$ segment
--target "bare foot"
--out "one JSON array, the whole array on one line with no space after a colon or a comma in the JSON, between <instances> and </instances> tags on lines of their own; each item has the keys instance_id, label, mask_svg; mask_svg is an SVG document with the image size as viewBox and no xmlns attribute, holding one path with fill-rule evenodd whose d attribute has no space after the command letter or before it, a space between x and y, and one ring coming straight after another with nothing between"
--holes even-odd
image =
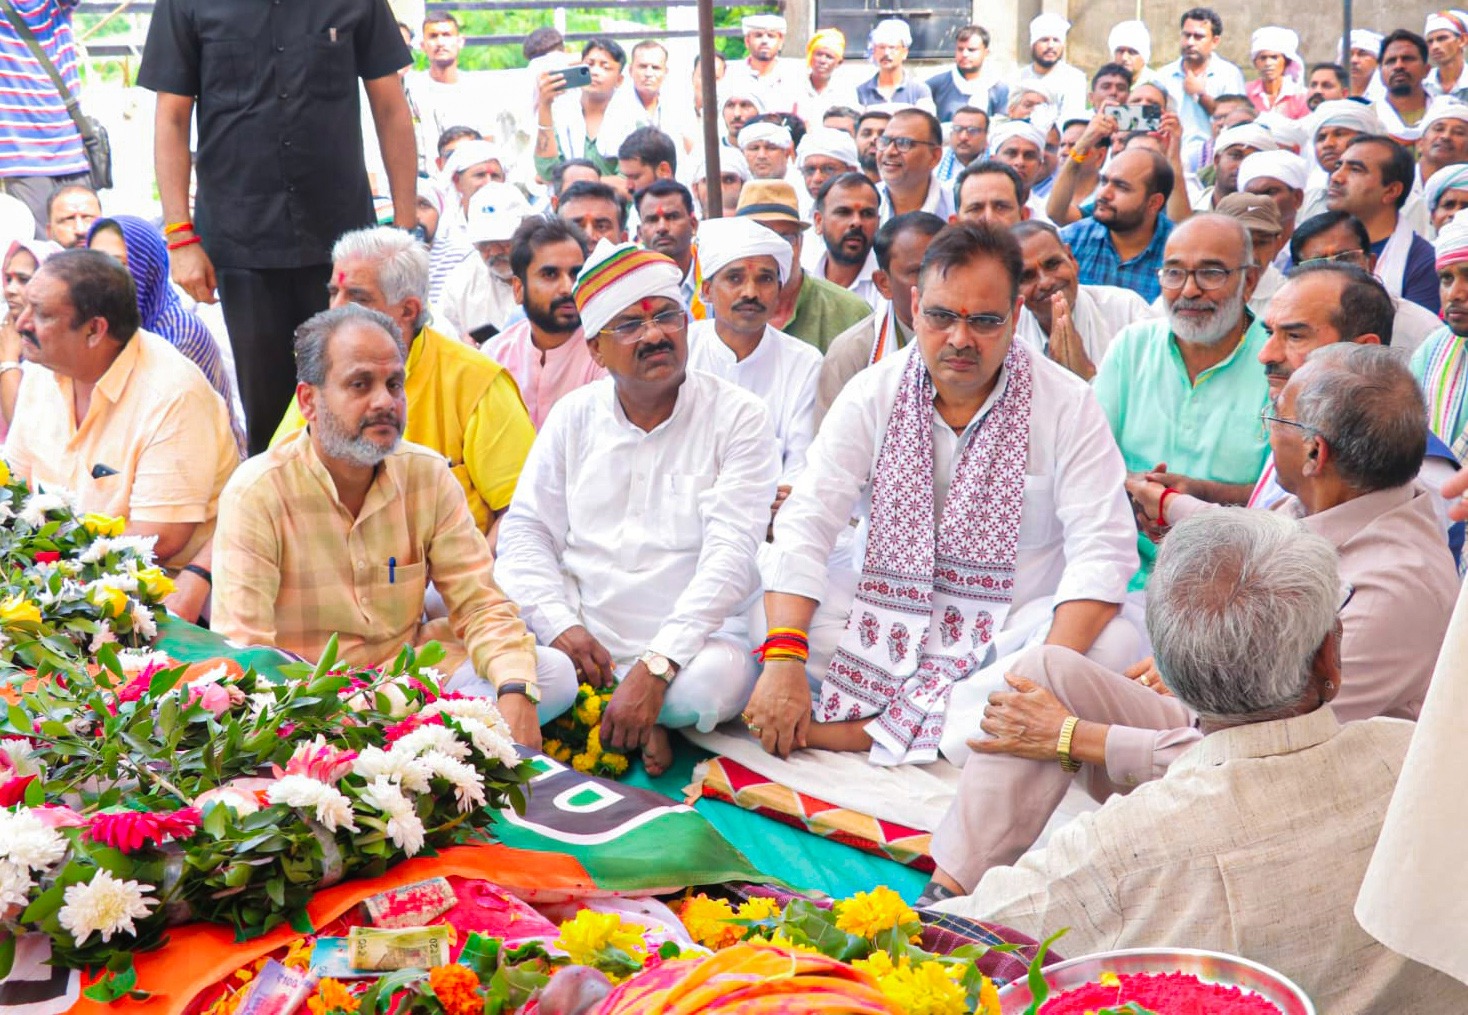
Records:
<instances>
[{"instance_id":1,"label":"bare foot","mask_svg":"<svg viewBox=\"0 0 1468 1015\"><path fill-rule=\"evenodd\" d=\"M810 722L807 732L807 747L834 751L863 752L870 750L872 743L871 737L866 733L864 728L870 720L858 720L845 722L830 723Z\"/></svg>"},{"instance_id":2,"label":"bare foot","mask_svg":"<svg viewBox=\"0 0 1468 1015\"><path fill-rule=\"evenodd\" d=\"M667 771L673 761L673 753L667 728L655 724L650 731L647 742L642 751L642 760L648 775L655 777Z\"/></svg>"}]
</instances>

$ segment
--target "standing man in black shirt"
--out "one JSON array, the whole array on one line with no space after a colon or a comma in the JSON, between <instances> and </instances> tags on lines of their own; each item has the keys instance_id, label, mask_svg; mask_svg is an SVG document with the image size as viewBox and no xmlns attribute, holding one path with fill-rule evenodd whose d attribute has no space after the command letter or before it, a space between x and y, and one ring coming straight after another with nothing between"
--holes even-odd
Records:
<instances>
[{"instance_id":1,"label":"standing man in black shirt","mask_svg":"<svg viewBox=\"0 0 1468 1015\"><path fill-rule=\"evenodd\" d=\"M365 164L357 81L363 79L388 177L397 227L412 228L416 222L416 147L411 116L398 72L412 60L386 0L156 0L138 81L156 94L155 167L175 280L196 300L214 302L216 284L235 355L240 392L247 418L251 454L262 452L294 393L292 343L295 326L327 307L332 245L342 233L374 224L375 217ZM190 215L190 122L197 103L197 189L193 220Z\"/></svg>"}]
</instances>

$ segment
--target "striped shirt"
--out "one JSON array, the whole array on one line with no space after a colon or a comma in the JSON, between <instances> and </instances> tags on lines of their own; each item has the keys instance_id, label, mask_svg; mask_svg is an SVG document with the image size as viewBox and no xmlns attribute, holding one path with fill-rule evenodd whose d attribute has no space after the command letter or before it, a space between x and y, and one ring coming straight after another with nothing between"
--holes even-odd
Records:
<instances>
[{"instance_id":1,"label":"striped shirt","mask_svg":"<svg viewBox=\"0 0 1468 1015\"><path fill-rule=\"evenodd\" d=\"M0 177L61 176L85 173L89 168L81 136L47 71L6 17L0 17ZM81 94L76 51L70 18L78 0L9 0L56 67L73 95Z\"/></svg>"},{"instance_id":2,"label":"striped shirt","mask_svg":"<svg viewBox=\"0 0 1468 1015\"><path fill-rule=\"evenodd\" d=\"M1092 218L1084 218L1061 229L1060 234L1078 262L1080 283L1084 285L1111 285L1132 290L1149 302L1158 299L1161 289L1156 273L1161 267L1166 242L1174 226L1164 213L1158 216L1153 239L1143 251L1127 261L1122 261L1106 226Z\"/></svg>"}]
</instances>

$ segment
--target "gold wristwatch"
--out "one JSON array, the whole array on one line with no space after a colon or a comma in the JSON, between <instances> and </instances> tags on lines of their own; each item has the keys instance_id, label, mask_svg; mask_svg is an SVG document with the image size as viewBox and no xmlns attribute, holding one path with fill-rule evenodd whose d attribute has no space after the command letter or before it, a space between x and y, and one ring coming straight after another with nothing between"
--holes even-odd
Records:
<instances>
[{"instance_id":1,"label":"gold wristwatch","mask_svg":"<svg viewBox=\"0 0 1468 1015\"><path fill-rule=\"evenodd\" d=\"M1064 771L1071 773L1079 772L1082 763L1071 756L1072 743L1076 727L1080 721L1077 716L1071 715L1066 718L1061 727L1057 748L1057 755L1061 766Z\"/></svg>"},{"instance_id":2,"label":"gold wristwatch","mask_svg":"<svg viewBox=\"0 0 1468 1015\"><path fill-rule=\"evenodd\" d=\"M671 684L676 674L676 667L671 660L664 656L651 650L647 650L639 657L639 661L643 664L650 674L666 684Z\"/></svg>"}]
</instances>

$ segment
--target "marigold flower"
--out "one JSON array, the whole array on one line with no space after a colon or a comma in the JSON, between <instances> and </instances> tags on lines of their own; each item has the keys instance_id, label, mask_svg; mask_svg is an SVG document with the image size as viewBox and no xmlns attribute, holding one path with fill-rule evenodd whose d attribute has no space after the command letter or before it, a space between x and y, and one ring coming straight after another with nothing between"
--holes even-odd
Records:
<instances>
[{"instance_id":1,"label":"marigold flower","mask_svg":"<svg viewBox=\"0 0 1468 1015\"><path fill-rule=\"evenodd\" d=\"M894 929L906 924L916 924L920 922L917 915L896 892L885 886L878 886L870 892L860 892L848 899L835 903L837 928L847 933L866 938L872 938L885 931Z\"/></svg>"},{"instance_id":2,"label":"marigold flower","mask_svg":"<svg viewBox=\"0 0 1468 1015\"><path fill-rule=\"evenodd\" d=\"M609 949L619 949L639 963L645 959L646 947L642 928L633 924L626 924L617 913L603 913L590 909L583 909L571 920L562 922L555 945L567 952L572 965L594 965Z\"/></svg>"},{"instance_id":3,"label":"marigold flower","mask_svg":"<svg viewBox=\"0 0 1468 1015\"><path fill-rule=\"evenodd\" d=\"M737 942L742 935L744 929L732 923L736 916L729 903L721 899L712 899L701 893L686 898L678 912L679 918L695 943L714 950L725 948Z\"/></svg>"},{"instance_id":4,"label":"marigold flower","mask_svg":"<svg viewBox=\"0 0 1468 1015\"><path fill-rule=\"evenodd\" d=\"M42 617L38 606L28 600L22 595L13 595L0 602L0 627L26 624L37 625L41 623Z\"/></svg>"},{"instance_id":5,"label":"marigold flower","mask_svg":"<svg viewBox=\"0 0 1468 1015\"><path fill-rule=\"evenodd\" d=\"M325 978L320 981L315 991L307 1000L307 1007L311 1015L334 1015L345 1012L349 1015L358 1011L360 1007L360 999L339 981L331 978Z\"/></svg>"},{"instance_id":6,"label":"marigold flower","mask_svg":"<svg viewBox=\"0 0 1468 1015\"><path fill-rule=\"evenodd\" d=\"M759 921L775 918L781 914L782 908L774 898L756 896L747 900L738 907L737 917L744 920Z\"/></svg>"},{"instance_id":7,"label":"marigold flower","mask_svg":"<svg viewBox=\"0 0 1468 1015\"><path fill-rule=\"evenodd\" d=\"M882 991L905 1015L967 1015L966 991L953 977L942 963L927 961L915 965L905 962L877 980Z\"/></svg>"},{"instance_id":8,"label":"marigold flower","mask_svg":"<svg viewBox=\"0 0 1468 1015\"><path fill-rule=\"evenodd\" d=\"M997 988L993 981L987 977L982 977L976 1015L1002 1015L1002 1007Z\"/></svg>"},{"instance_id":9,"label":"marigold flower","mask_svg":"<svg viewBox=\"0 0 1468 1015\"><path fill-rule=\"evenodd\" d=\"M484 1000L479 991L478 977L464 965L450 964L429 969L429 985L433 993L448 1015L481 1015L484 1009Z\"/></svg>"}]
</instances>

